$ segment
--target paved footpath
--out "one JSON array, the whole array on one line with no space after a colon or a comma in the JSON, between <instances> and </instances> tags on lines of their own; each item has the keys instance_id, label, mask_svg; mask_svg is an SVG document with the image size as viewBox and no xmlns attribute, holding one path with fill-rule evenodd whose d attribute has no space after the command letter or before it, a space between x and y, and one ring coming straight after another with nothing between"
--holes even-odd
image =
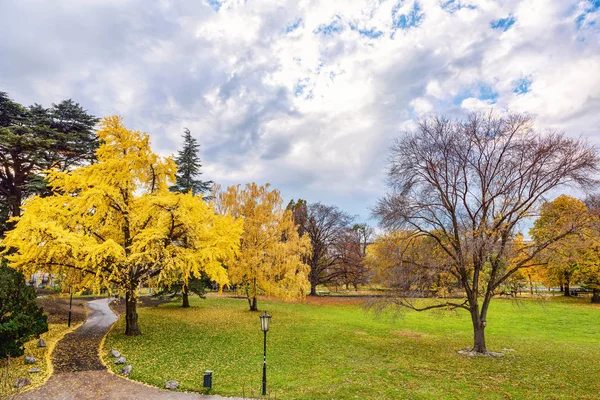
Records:
<instances>
[{"instance_id":1,"label":"paved footpath","mask_svg":"<svg viewBox=\"0 0 600 400\"><path fill-rule=\"evenodd\" d=\"M178 400L214 400L227 398L217 396L167 391L134 382L108 372L99 357L99 347L102 339L117 318L109 306L111 299L101 299L88 302L89 316L85 323L73 332L66 335L57 345L52 354L53 374L43 386L23 393L13 398L21 400L56 399L64 400L137 399Z\"/></svg>"}]
</instances>

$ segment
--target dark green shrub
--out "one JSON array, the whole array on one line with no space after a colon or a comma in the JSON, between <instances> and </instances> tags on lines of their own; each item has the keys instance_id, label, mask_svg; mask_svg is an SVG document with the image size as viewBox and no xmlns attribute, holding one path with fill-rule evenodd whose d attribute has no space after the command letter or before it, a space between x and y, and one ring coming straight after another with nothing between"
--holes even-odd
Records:
<instances>
[{"instance_id":1,"label":"dark green shrub","mask_svg":"<svg viewBox=\"0 0 600 400\"><path fill-rule=\"evenodd\" d=\"M10 356L22 356L24 351L23 345L30 339L48 331L47 315L43 315L43 309L37 305L35 289L31 286L27 286L23 274L7 266L4 260L0 265L0 357Z\"/></svg>"}]
</instances>

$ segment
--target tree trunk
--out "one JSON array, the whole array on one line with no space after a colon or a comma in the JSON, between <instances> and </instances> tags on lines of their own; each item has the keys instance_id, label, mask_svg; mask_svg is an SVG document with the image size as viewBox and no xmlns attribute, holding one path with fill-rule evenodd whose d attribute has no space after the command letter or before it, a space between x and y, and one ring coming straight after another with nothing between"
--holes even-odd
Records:
<instances>
[{"instance_id":1,"label":"tree trunk","mask_svg":"<svg viewBox=\"0 0 600 400\"><path fill-rule=\"evenodd\" d=\"M313 296L317 296L316 287L316 285L314 285L311 283L310 295Z\"/></svg>"},{"instance_id":2,"label":"tree trunk","mask_svg":"<svg viewBox=\"0 0 600 400\"><path fill-rule=\"evenodd\" d=\"M8 200L9 210L9 217L21 217L21 191L18 187L15 191L16 192L13 196L9 196L7 200ZM15 221L7 222L6 223L7 227L7 231L13 230L16 225Z\"/></svg>"},{"instance_id":3,"label":"tree trunk","mask_svg":"<svg viewBox=\"0 0 600 400\"><path fill-rule=\"evenodd\" d=\"M248 302L250 310L251 311L258 311L257 304L257 297L255 296L253 297L247 297Z\"/></svg>"},{"instance_id":4,"label":"tree trunk","mask_svg":"<svg viewBox=\"0 0 600 400\"><path fill-rule=\"evenodd\" d=\"M563 295L566 296L571 296L570 291L570 286L569 282L566 282L564 285L564 291Z\"/></svg>"},{"instance_id":5,"label":"tree trunk","mask_svg":"<svg viewBox=\"0 0 600 400\"><path fill-rule=\"evenodd\" d=\"M188 287L185 283L182 288L182 296L183 300L182 304L182 308L188 308L190 307L189 300L189 292Z\"/></svg>"},{"instance_id":6,"label":"tree trunk","mask_svg":"<svg viewBox=\"0 0 600 400\"><path fill-rule=\"evenodd\" d=\"M472 351L483 354L487 353L487 350L485 342L485 330L486 324L485 320L480 317L479 308L477 303L473 304L475 305L471 305L470 309L472 320L473 327L474 331L474 343ZM483 309L481 315L485 315L487 313Z\"/></svg>"},{"instance_id":7,"label":"tree trunk","mask_svg":"<svg viewBox=\"0 0 600 400\"><path fill-rule=\"evenodd\" d=\"M125 336L138 336L142 334L139 328L138 323L138 317L136 307L137 306L135 297L133 291L126 291L126 327Z\"/></svg>"},{"instance_id":8,"label":"tree trunk","mask_svg":"<svg viewBox=\"0 0 600 400\"><path fill-rule=\"evenodd\" d=\"M600 303L600 289L593 288L593 294L591 299L591 303Z\"/></svg>"},{"instance_id":9,"label":"tree trunk","mask_svg":"<svg viewBox=\"0 0 600 400\"><path fill-rule=\"evenodd\" d=\"M485 341L485 327L480 324L476 325L474 325L474 344L473 351L479 353L487 353L487 351Z\"/></svg>"}]
</instances>

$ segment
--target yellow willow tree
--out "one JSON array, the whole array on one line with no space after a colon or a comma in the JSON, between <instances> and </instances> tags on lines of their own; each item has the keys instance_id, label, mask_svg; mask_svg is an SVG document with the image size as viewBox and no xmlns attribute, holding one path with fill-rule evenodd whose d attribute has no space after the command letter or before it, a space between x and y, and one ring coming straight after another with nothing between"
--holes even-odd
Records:
<instances>
[{"instance_id":1,"label":"yellow willow tree","mask_svg":"<svg viewBox=\"0 0 600 400\"><path fill-rule=\"evenodd\" d=\"M67 172L49 171L48 180L54 195L49 197L34 197L27 202L14 230L10 231L2 243L12 267L27 273L40 269L65 276L76 289L90 288L96 290L102 287L116 288L126 296L126 335L134 336L141 334L137 321L136 302L139 287L143 284L168 284L169 280L182 278L184 282L203 271L212 279L221 284L228 284L228 276L220 261L235 256L243 229L243 220L215 214L210 205L191 194L172 193L168 189L169 182L174 182L175 166L173 160L159 157L151 151L148 135L126 129L119 117L106 117L101 123L98 135L102 144L95 154L99 162Z\"/></svg>"},{"instance_id":2,"label":"yellow willow tree","mask_svg":"<svg viewBox=\"0 0 600 400\"><path fill-rule=\"evenodd\" d=\"M282 198L278 190L270 190L270 185L260 186L252 182L243 189L238 185L229 187L224 193L216 185L214 196L217 209L234 217L244 219L244 230L239 253L235 261L227 267L231 282L244 288L251 311L257 311L257 294L279 297L288 300L303 298L310 287L308 280L309 266L302 261L304 256L310 251L310 241L307 235L300 237L294 223L291 211L284 209Z\"/></svg>"}]
</instances>

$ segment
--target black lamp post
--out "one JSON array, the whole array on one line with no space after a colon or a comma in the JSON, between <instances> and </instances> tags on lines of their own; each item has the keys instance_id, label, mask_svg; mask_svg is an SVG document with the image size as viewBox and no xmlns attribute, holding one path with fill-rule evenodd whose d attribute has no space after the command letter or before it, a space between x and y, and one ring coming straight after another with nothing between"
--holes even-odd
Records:
<instances>
[{"instance_id":1,"label":"black lamp post","mask_svg":"<svg viewBox=\"0 0 600 400\"><path fill-rule=\"evenodd\" d=\"M69 305L68 322L68 327L72 326L71 325L72 309L72 297L73 299L72 287L70 287L70 300Z\"/></svg>"},{"instance_id":2,"label":"black lamp post","mask_svg":"<svg viewBox=\"0 0 600 400\"><path fill-rule=\"evenodd\" d=\"M260 316L261 324L261 329L264 333L264 353L263 368L262 391L262 395L264 396L267 394L266 389L266 343L267 333L269 328L269 324L271 317L266 311Z\"/></svg>"}]
</instances>

